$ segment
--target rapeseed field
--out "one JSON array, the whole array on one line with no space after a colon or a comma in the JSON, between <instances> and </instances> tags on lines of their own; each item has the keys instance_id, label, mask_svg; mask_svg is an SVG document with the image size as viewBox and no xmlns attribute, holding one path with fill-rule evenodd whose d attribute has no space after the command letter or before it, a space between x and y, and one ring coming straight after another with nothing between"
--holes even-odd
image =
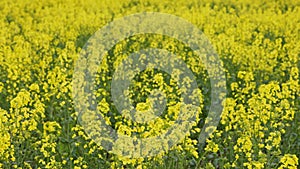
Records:
<instances>
[{"instance_id":1,"label":"rapeseed field","mask_svg":"<svg viewBox=\"0 0 300 169\"><path fill-rule=\"evenodd\" d=\"M299 84L300 54L300 0L294 0L192 0L188 1L182 0L130 0L116 1L104 0L100 1L88 0L1 0L0 6L0 168L65 168L117 168L173 168L266 168L299 169L300 145L300 88ZM192 39L196 36L173 35L152 33L136 34L117 41L103 56L101 63L94 65L91 60L83 58L90 51L89 44L98 43L107 43L97 39L91 40L95 33L106 25L124 17L146 12L152 12L170 15L170 20L175 16L193 25L205 35L204 42L208 42L206 56L219 56L206 62L219 64L212 66L204 62L193 49L178 38ZM174 54L174 59L154 60L147 60L147 54L155 54L156 51L144 52L136 62L134 53L150 48L162 50ZM88 84L88 73L82 75L80 71L91 72L95 74L91 90L95 102L89 102L88 98L78 96L86 92L90 89L80 87ZM113 142L93 130L104 132L104 128L94 127L101 124L109 126L114 133ZM169 141L160 138L161 143L156 148L152 141L146 142L147 138L157 138L163 133L169 133ZM121 25L120 32L111 32L106 36L123 34L134 22L130 20ZM97 112L93 118L100 116L104 119L100 123L93 122L91 113L84 117L84 111L89 112L91 108ZM145 68L133 67L136 64L146 62L158 65ZM184 33L185 25L173 25ZM130 68L139 68L139 72L126 70ZM161 112L154 116L151 108ZM136 144L141 144L140 148L132 151ZM182 77L180 71L192 76ZM131 138L136 141L135 145L128 142ZM156 22L169 21L157 18ZM220 91L219 95L214 95L215 90ZM191 91L187 88L198 85ZM165 105L165 109L160 109L160 104ZM78 65L90 67L81 69ZM129 114L135 109L136 115ZM182 103L189 99L190 104ZM146 139L144 143L136 140ZM183 62L188 67L182 68ZM131 78L128 83L124 78ZM120 97L120 102L113 101ZM124 89L124 91L110 89ZM190 116L189 111L195 113Z\"/></svg>"}]
</instances>

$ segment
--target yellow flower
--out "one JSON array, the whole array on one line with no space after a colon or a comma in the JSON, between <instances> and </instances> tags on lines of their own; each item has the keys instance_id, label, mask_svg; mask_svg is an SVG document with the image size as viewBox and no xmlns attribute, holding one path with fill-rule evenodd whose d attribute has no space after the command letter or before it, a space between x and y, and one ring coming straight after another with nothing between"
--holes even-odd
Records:
<instances>
[{"instance_id":1,"label":"yellow flower","mask_svg":"<svg viewBox=\"0 0 300 169\"><path fill-rule=\"evenodd\" d=\"M218 144L217 144L210 140L207 140L207 145L205 149L205 151L217 153L215 152L218 152L219 149Z\"/></svg>"},{"instance_id":2,"label":"yellow flower","mask_svg":"<svg viewBox=\"0 0 300 169\"><path fill-rule=\"evenodd\" d=\"M278 168L282 169L285 168L296 169L298 165L298 157L296 155L290 154L286 154L280 159L280 163L282 163L280 167Z\"/></svg>"}]
</instances>

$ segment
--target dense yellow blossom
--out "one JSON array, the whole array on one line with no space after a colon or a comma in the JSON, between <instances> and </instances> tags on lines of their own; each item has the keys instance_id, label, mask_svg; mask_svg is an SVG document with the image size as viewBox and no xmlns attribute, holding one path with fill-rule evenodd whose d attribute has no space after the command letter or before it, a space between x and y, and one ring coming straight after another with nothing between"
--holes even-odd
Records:
<instances>
[{"instance_id":1,"label":"dense yellow blossom","mask_svg":"<svg viewBox=\"0 0 300 169\"><path fill-rule=\"evenodd\" d=\"M92 0L53 0L45 1L1 0L0 5L0 158L0 168L152 168L157 166L164 168L299 168L299 147L300 87L299 83L300 31L300 3L296 0L246 0L242 1L224 0L193 0L189 1L153 0L96 1ZM114 154L100 145L86 134L86 130L77 122L83 119L78 119L80 112L75 112L72 91L74 66L88 39L99 29L114 19L141 12L161 12L179 16L197 26L207 37L221 59L226 75L227 94L224 102L220 123L214 133L206 141L204 146L198 142L199 133L215 129L214 125L202 130L210 105L214 103L211 96L210 76L217 77L219 72L208 73L204 61L185 44L171 37L156 34L131 36L117 43L106 53L99 67L95 68L97 72L94 83L95 87L94 93L97 101L95 106L107 124L119 134L136 138L149 138L158 136L174 125L179 117L187 117L188 105L183 105L180 96L186 92L187 88L179 88L177 83L180 78L180 68L173 70L172 75L157 69L148 68L135 75L130 83L128 90L124 92L137 112L136 121L132 118L129 109L119 113L112 100L110 88L114 72L130 54L146 48L157 48L169 51L184 61L195 76L199 89L189 96L190 99L199 99L200 105L191 129L180 142L169 149L169 143L164 143L166 151L153 157L131 159ZM159 114L151 110L157 102L163 104L165 99L166 108ZM139 123L145 113L149 120L145 123ZM192 80L184 77L183 83L189 86ZM143 54L138 62L143 63L147 57ZM148 147L143 147L143 153L151 152ZM159 97L160 93L156 90L163 91L163 95ZM121 143L130 146L134 143ZM149 95L158 96L152 99ZM219 86L226 85L220 82ZM92 117L82 117L88 119Z\"/></svg>"}]
</instances>

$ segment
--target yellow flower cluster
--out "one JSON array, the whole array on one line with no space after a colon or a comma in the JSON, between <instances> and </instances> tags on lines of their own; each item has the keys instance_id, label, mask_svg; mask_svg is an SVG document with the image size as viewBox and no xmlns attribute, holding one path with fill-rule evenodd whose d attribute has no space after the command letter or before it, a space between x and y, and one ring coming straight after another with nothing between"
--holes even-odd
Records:
<instances>
[{"instance_id":1,"label":"yellow flower cluster","mask_svg":"<svg viewBox=\"0 0 300 169\"><path fill-rule=\"evenodd\" d=\"M189 1L153 0L96 1L92 0L55 0L43 1L1 0L0 5L0 163L0 168L152 168L158 166L165 168L277 168L299 168L299 149L300 87L299 83L300 31L300 3L294 0L279 1L257 0L234 1L230 0L193 0ZM173 126L179 117L187 117L189 106L184 104L181 97L188 89L178 87L180 76L180 68L173 70L172 74L152 68L148 68L134 75L129 87L124 93L138 112L133 118L128 110L119 113L113 102L110 89L114 73L120 64L132 53L148 48L156 48L166 50L174 54L185 63L195 76L199 89L190 95L190 99L199 99L200 105L190 130L178 144L168 148L169 143L164 143L166 151L153 157L128 158L114 154L106 150L89 136L78 122L79 112L75 112L72 93L74 67L79 55L89 38L100 28L114 19L139 12L162 12L179 16L197 26L208 38L220 57L226 74L227 95L223 104L222 116L216 131L207 139L205 145L199 145L198 140L212 103L210 76L217 77L219 72L209 75L203 62L186 44L168 36L155 34L137 35L125 39L117 43L106 54L97 70L94 83L95 89L96 107L104 118L106 124L112 127L118 134L134 138L149 138L159 136ZM146 123L139 123L144 115L153 115L152 109L158 103L163 103L166 97L166 107L157 118L152 118ZM191 79L183 77L183 84L190 87ZM143 147L140 151L151 152L148 147ZM139 59L142 64L146 57L142 55Z\"/></svg>"},{"instance_id":2,"label":"yellow flower cluster","mask_svg":"<svg viewBox=\"0 0 300 169\"><path fill-rule=\"evenodd\" d=\"M298 165L298 157L297 159L296 155L286 154L280 159L280 162L283 164L278 168L281 169L287 168L290 169L296 169Z\"/></svg>"}]
</instances>

